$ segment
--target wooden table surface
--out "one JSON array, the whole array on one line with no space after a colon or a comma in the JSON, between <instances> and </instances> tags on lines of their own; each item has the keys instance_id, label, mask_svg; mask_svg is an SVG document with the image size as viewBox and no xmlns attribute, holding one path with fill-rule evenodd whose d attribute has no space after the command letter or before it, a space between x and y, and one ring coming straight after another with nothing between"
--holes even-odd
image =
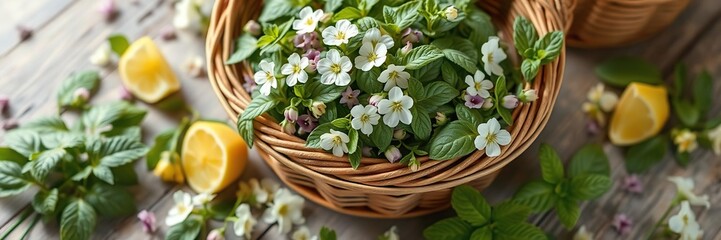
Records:
<instances>
[{"instance_id":1,"label":"wooden table surface","mask_svg":"<svg viewBox=\"0 0 721 240\"><path fill-rule=\"evenodd\" d=\"M206 78L196 79L188 75L182 67L190 56L204 56L203 38L181 32L175 41L160 40L160 29L172 23L172 0L117 1L122 12L115 21L107 24L96 10L98 0L1 0L0 14L3 18L0 28L0 93L11 97L11 107L2 119L15 118L21 122L35 117L55 114L55 92L62 80L72 72L97 68L88 62L89 55L112 33L122 33L133 39L146 35L154 37L181 80L185 98L207 118L227 119ZM718 95L721 95L721 28L721 2L717 0L695 0L670 28L649 40L628 47L609 50L591 50L569 49L564 84L550 121L534 145L525 153L505 168L491 187L483 193L492 203L508 197L523 183L540 175L536 156L538 143L549 143L557 148L562 158L567 159L585 143L604 142L601 137L587 135L585 128L585 117L580 108L587 91L599 81L592 71L599 62L614 56L638 55L658 65L668 78L676 62L686 62L693 74L707 68L716 80L714 92L717 97L712 113L721 113ZM642 194L628 194L619 187L626 175L620 149L606 144L605 149L612 163L614 187L600 199L583 205L579 225L584 225L600 239L639 239L648 231L669 204L676 188L665 179L670 175L686 176L695 179L698 190L710 195L712 204L709 210L695 209L704 233L704 239L721 239L721 158L708 151L697 151L687 169L678 167L670 157L639 178L646 187ZM324 225L335 229L341 239L372 239L396 224L402 239L421 239L422 230L434 222L450 215L450 211L404 220L381 220L361 218L338 214L308 201L305 212L308 227L315 233ZM100 222L94 235L95 239L161 239L167 227L162 224L172 202L171 193L183 187L166 184L150 174L146 174L145 164L139 160L136 165L140 183L133 191L139 209L147 209L157 213L160 230L155 236L145 234L134 216ZM0 200L0 232L6 231L33 195L26 193L15 197ZM145 141L151 143L153 136L177 124L178 118L152 109L143 125ZM118 98L120 82L115 66L101 69L103 78L100 91L93 101L106 101ZM565 230L552 214L535 215L531 221L559 239L570 239L575 230ZM275 177L255 152L251 151L251 162L242 177ZM625 212L633 221L633 232L620 237L611 226L613 215ZM58 239L58 226L52 223L41 223L30 233L30 239ZM269 226L261 223L255 229L253 239L286 239L273 227L261 236ZM14 27L20 24L35 30L32 39L21 43ZM10 238L18 239L21 230ZM0 129L0 140L4 134Z\"/></svg>"}]
</instances>

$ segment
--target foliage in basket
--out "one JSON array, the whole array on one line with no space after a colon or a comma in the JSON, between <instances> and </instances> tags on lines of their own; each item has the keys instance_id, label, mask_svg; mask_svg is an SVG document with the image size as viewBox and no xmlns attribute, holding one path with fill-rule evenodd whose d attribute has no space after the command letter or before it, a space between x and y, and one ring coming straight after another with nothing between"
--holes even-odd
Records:
<instances>
[{"instance_id":1,"label":"foliage in basket","mask_svg":"<svg viewBox=\"0 0 721 240\"><path fill-rule=\"evenodd\" d=\"M255 71L252 81L247 79L245 85L254 98L238 119L238 130L250 145L253 141L253 120L264 113L280 121L283 131L306 139L307 147L325 149L340 157L348 153L351 167L358 168L362 156L373 157L383 153L390 162L399 161L417 169L421 163L415 157L429 155L430 159L445 160L466 155L479 148L492 158L501 154L500 146L509 144L512 136L501 127L512 125L512 110L520 104L528 104L537 98L536 91L527 87L537 74L541 65L551 62L560 54L563 43L563 32L554 32L540 38L532 24L524 18L515 19L514 45L522 60L520 69L512 64L489 16L468 0L423 0L409 1L387 0L329 0L321 2L307 0L291 1L269 0L259 18L260 25L252 20L244 27L245 33L238 38L235 51L227 62L231 65L245 60ZM263 35L255 39L262 28Z\"/></svg>"}]
</instances>

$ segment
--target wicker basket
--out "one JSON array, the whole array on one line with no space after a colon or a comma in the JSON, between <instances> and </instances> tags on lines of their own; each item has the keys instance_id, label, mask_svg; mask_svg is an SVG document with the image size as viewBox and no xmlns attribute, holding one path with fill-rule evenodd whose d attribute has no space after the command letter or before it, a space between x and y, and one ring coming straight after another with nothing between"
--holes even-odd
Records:
<instances>
[{"instance_id":1,"label":"wicker basket","mask_svg":"<svg viewBox=\"0 0 721 240\"><path fill-rule=\"evenodd\" d=\"M257 118L254 125L256 138L254 146L264 160L286 184L310 200L341 213L359 216L382 218L397 218L417 216L445 209L449 206L451 189L457 185L468 184L480 189L487 187L503 167L529 147L544 127L549 117L561 85L565 62L565 49L557 60L543 67L532 86L527 86L538 90L540 98L537 102L517 108L514 113L515 124L510 131L513 137L512 143L504 148L501 157L487 158L480 150L459 159L437 162L424 157L419 159L422 163L419 171L413 172L406 166L388 163L385 159L363 158L361 166L356 170L352 169L346 158L339 158L320 150L305 148L303 139L282 133L279 125L266 115ZM210 79L217 96L231 118L235 119L252 100L242 86L244 79L252 79L252 73L247 63L226 66L225 61L231 53L234 40L242 32L242 27L248 20L256 18L262 6L262 1L242 0L222 0L216 2L207 39L207 54ZM523 15L534 23L539 33L544 34L550 31L567 29L570 25L572 1L564 0L492 0L479 3L494 19L501 32L501 38L508 39L512 37L512 24L516 15Z\"/></svg>"},{"instance_id":2,"label":"wicker basket","mask_svg":"<svg viewBox=\"0 0 721 240\"><path fill-rule=\"evenodd\" d=\"M568 41L569 46L590 48L619 46L637 42L653 35L672 23L688 4L691 0L579 0L574 14L574 22L569 32Z\"/></svg>"}]
</instances>

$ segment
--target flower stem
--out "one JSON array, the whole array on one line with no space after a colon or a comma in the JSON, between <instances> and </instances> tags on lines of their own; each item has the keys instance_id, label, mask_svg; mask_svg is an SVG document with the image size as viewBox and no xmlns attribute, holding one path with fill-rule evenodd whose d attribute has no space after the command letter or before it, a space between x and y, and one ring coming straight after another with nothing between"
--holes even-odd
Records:
<instances>
[{"instance_id":1,"label":"flower stem","mask_svg":"<svg viewBox=\"0 0 721 240\"><path fill-rule=\"evenodd\" d=\"M664 221L668 216L673 208L677 206L678 205L677 201L673 201L664 213L660 219L656 222L646 238L648 240L652 239L652 238L657 230Z\"/></svg>"},{"instance_id":2,"label":"flower stem","mask_svg":"<svg viewBox=\"0 0 721 240\"><path fill-rule=\"evenodd\" d=\"M19 220L10 227L0 238L1 239L3 240L8 238L8 237L13 231L33 213L32 207L28 205L25 209L20 216Z\"/></svg>"},{"instance_id":3,"label":"flower stem","mask_svg":"<svg viewBox=\"0 0 721 240\"><path fill-rule=\"evenodd\" d=\"M40 214L36 214L33 219L30 225L25 231L21 237L20 240L26 239L27 236L30 232L35 226L40 219L41 215Z\"/></svg>"}]
</instances>

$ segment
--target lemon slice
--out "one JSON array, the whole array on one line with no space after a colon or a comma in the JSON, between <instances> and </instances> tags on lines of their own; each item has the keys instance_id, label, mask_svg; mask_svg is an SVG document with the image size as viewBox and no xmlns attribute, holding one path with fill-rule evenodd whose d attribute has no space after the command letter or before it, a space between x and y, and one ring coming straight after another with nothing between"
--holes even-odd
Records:
<instances>
[{"instance_id":1,"label":"lemon slice","mask_svg":"<svg viewBox=\"0 0 721 240\"><path fill-rule=\"evenodd\" d=\"M238 134L231 128L225 124L216 122L205 122L201 121L193 124L187 132L184 138L181 159L183 170L188 183L191 188L197 192L212 193L219 192L237 179L243 171L247 162L247 148L246 144Z\"/></svg>"},{"instance_id":2,"label":"lemon slice","mask_svg":"<svg viewBox=\"0 0 721 240\"><path fill-rule=\"evenodd\" d=\"M132 94L141 100L148 103L155 103L176 92L180 89L180 84L164 57L151 38L147 37L143 37L131 44L121 57L119 61L119 71L124 85Z\"/></svg>"},{"instance_id":3,"label":"lemon slice","mask_svg":"<svg viewBox=\"0 0 721 240\"><path fill-rule=\"evenodd\" d=\"M641 83L631 83L625 90L618 104L611 120L609 138L613 144L621 146L636 144L656 135L661 131L668 119L670 111L666 87L649 85Z\"/></svg>"}]
</instances>

